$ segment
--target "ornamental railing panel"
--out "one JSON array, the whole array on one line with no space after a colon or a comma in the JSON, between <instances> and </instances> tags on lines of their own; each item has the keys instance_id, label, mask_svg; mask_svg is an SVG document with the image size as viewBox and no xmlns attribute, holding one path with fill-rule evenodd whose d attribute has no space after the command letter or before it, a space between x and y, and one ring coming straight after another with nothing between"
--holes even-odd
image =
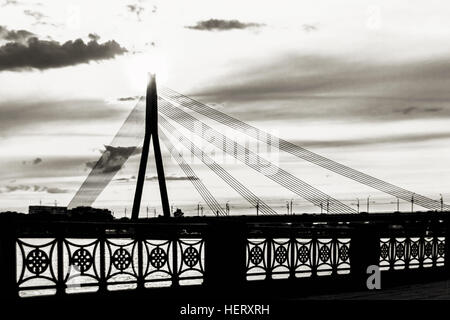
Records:
<instances>
[{"instance_id":1,"label":"ornamental railing panel","mask_svg":"<svg viewBox=\"0 0 450 320\"><path fill-rule=\"evenodd\" d=\"M99 291L102 286L111 291L136 289L141 282L144 287L165 287L175 285L197 285L202 284L205 270L205 243L203 238L183 238L172 240L150 239L137 240L130 238L85 239L71 238L59 240L55 238L20 238L16 241L17 277L16 281L19 296L50 295L56 294L58 290L65 294ZM139 258L139 249L143 258Z\"/></svg>"},{"instance_id":2,"label":"ornamental railing panel","mask_svg":"<svg viewBox=\"0 0 450 320\"><path fill-rule=\"evenodd\" d=\"M346 274L350 273L350 238L277 238L273 239L265 238L252 238L247 240L246 260L247 280L280 279L295 277L299 278L304 277L333 275L334 274Z\"/></svg>"},{"instance_id":3,"label":"ornamental railing panel","mask_svg":"<svg viewBox=\"0 0 450 320\"><path fill-rule=\"evenodd\" d=\"M423 236L421 237L402 237L380 238L379 246L380 244L379 265L381 270L397 270L422 268L443 267L445 264L446 238L442 236Z\"/></svg>"}]
</instances>

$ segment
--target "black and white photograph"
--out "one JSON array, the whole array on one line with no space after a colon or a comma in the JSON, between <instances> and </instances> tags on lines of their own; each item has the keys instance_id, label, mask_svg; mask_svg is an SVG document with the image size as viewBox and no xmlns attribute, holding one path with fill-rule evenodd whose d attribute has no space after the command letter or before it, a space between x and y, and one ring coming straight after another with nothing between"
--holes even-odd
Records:
<instances>
[{"instance_id":1,"label":"black and white photograph","mask_svg":"<svg viewBox=\"0 0 450 320\"><path fill-rule=\"evenodd\" d=\"M327 311L349 304L429 300L450 300L450 28L450 4L442 0L277 0L0 0L0 301L19 311L57 308L77 309L87 304L103 309L147 310L142 319L190 319L301 319L306 307Z\"/></svg>"}]
</instances>

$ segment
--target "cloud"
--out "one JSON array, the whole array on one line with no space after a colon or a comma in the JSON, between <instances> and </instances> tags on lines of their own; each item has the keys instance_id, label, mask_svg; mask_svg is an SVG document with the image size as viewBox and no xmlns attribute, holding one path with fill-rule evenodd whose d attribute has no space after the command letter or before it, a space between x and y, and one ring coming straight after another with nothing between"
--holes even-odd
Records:
<instances>
[{"instance_id":1,"label":"cloud","mask_svg":"<svg viewBox=\"0 0 450 320\"><path fill-rule=\"evenodd\" d=\"M14 0L4 0L0 7L13 6L39 6L39 7L43 6L43 4L39 2L35 3L28 3L20 1Z\"/></svg>"},{"instance_id":2,"label":"cloud","mask_svg":"<svg viewBox=\"0 0 450 320\"><path fill-rule=\"evenodd\" d=\"M199 178L192 176L186 177L188 176L167 176L165 177L166 181L177 181L196 180ZM114 181L127 182L131 181L136 179L136 176L132 176L128 178L120 178L114 179ZM145 180L150 181L157 181L159 177L155 176L147 176L146 175Z\"/></svg>"},{"instance_id":3,"label":"cloud","mask_svg":"<svg viewBox=\"0 0 450 320\"><path fill-rule=\"evenodd\" d=\"M0 47L0 71L7 70L20 70L37 69L42 70L69 66L114 58L115 56L125 54L127 50L114 41L108 41L100 44L96 41L92 41L85 43L80 39L73 41L68 41L63 44L55 41L44 41L33 37L28 39L25 44L16 42L8 43Z\"/></svg>"},{"instance_id":4,"label":"cloud","mask_svg":"<svg viewBox=\"0 0 450 320\"><path fill-rule=\"evenodd\" d=\"M45 123L46 126L51 126L68 121L74 126L76 122L85 124L92 123L99 120L112 121L117 121L126 117L126 111L118 108L114 105L101 100L92 99L80 100L69 99L67 100L51 100L46 99L39 101L16 101L16 100L0 102L0 108L1 112L0 121L0 137L13 134L14 135L20 134L24 131L30 130Z\"/></svg>"},{"instance_id":5,"label":"cloud","mask_svg":"<svg viewBox=\"0 0 450 320\"><path fill-rule=\"evenodd\" d=\"M5 0L1 5L1 7L12 6L16 6L20 4L22 4L16 0Z\"/></svg>"},{"instance_id":6,"label":"cloud","mask_svg":"<svg viewBox=\"0 0 450 320\"><path fill-rule=\"evenodd\" d=\"M91 41L96 41L100 40L100 36L98 34L94 33L89 33L89 35L88 36Z\"/></svg>"},{"instance_id":7,"label":"cloud","mask_svg":"<svg viewBox=\"0 0 450 320\"><path fill-rule=\"evenodd\" d=\"M230 20L212 19L208 19L210 20L199 21L193 26L186 26L185 28L196 30L209 31L220 31L236 29L244 29L264 26L264 24L254 23L244 23L237 20Z\"/></svg>"},{"instance_id":8,"label":"cloud","mask_svg":"<svg viewBox=\"0 0 450 320\"><path fill-rule=\"evenodd\" d=\"M127 97L121 97L116 100L123 102L124 101L134 101L139 99L141 97L139 96L131 96Z\"/></svg>"},{"instance_id":9,"label":"cloud","mask_svg":"<svg viewBox=\"0 0 450 320\"><path fill-rule=\"evenodd\" d=\"M44 21L45 18L49 18L48 17L39 11L32 10L28 9L27 9L23 11L24 14L31 17L35 20L34 25L41 24L45 25L50 23L46 21Z\"/></svg>"},{"instance_id":10,"label":"cloud","mask_svg":"<svg viewBox=\"0 0 450 320\"><path fill-rule=\"evenodd\" d=\"M193 176L167 176L164 178L168 181L182 181L194 179L192 180L196 180L199 179ZM146 176L146 180L151 181L157 181L158 179L158 177L156 176L149 176L151 177Z\"/></svg>"},{"instance_id":11,"label":"cloud","mask_svg":"<svg viewBox=\"0 0 450 320\"><path fill-rule=\"evenodd\" d=\"M138 4L128 4L127 7L128 11L136 15L138 21L141 21L141 14L144 12L145 8Z\"/></svg>"},{"instance_id":12,"label":"cloud","mask_svg":"<svg viewBox=\"0 0 450 320\"><path fill-rule=\"evenodd\" d=\"M401 63L378 63L367 61L357 61L346 58L327 56L289 54L278 58L261 62L248 62L246 66L231 71L222 78L213 79L207 84L189 94L204 102L226 104L226 112L236 112L244 120L266 119L269 114L272 119L286 119L293 118L302 119L365 120L372 121L435 118L450 117L450 92L447 87L450 82L450 67L447 56L425 61L418 60Z\"/></svg>"},{"instance_id":13,"label":"cloud","mask_svg":"<svg viewBox=\"0 0 450 320\"><path fill-rule=\"evenodd\" d=\"M40 192L45 192L53 194L62 193L66 193L70 192L70 190L58 188L56 187L49 187L37 185L25 185L21 184L23 185L8 185L1 187L0 188L0 193L9 193L17 191L21 191Z\"/></svg>"},{"instance_id":14,"label":"cloud","mask_svg":"<svg viewBox=\"0 0 450 320\"><path fill-rule=\"evenodd\" d=\"M318 29L318 27L316 25L312 24L303 24L302 27L304 31L308 32L317 31Z\"/></svg>"},{"instance_id":15,"label":"cloud","mask_svg":"<svg viewBox=\"0 0 450 320\"><path fill-rule=\"evenodd\" d=\"M10 41L23 42L27 40L31 37L35 35L34 34L26 30L9 30L5 27L4 26L0 26L0 39L2 39Z\"/></svg>"},{"instance_id":16,"label":"cloud","mask_svg":"<svg viewBox=\"0 0 450 320\"><path fill-rule=\"evenodd\" d=\"M119 171L130 156L139 154L142 149L135 146L125 147L117 147L105 145L105 150L101 151L102 155L98 161L93 161L85 163L87 167L99 172L100 173L108 173L115 172Z\"/></svg>"},{"instance_id":17,"label":"cloud","mask_svg":"<svg viewBox=\"0 0 450 320\"><path fill-rule=\"evenodd\" d=\"M42 159L38 157L39 158L36 158L29 162L24 160L23 162L22 160L22 165L26 165L30 164L32 165L36 165L40 164L43 160Z\"/></svg>"},{"instance_id":18,"label":"cloud","mask_svg":"<svg viewBox=\"0 0 450 320\"><path fill-rule=\"evenodd\" d=\"M306 148L321 148L352 147L374 145L386 145L411 143L424 142L435 140L445 140L450 139L450 132L441 132L437 133L423 133L418 134L414 133L399 135L393 135L372 137L358 138L342 140L295 140L290 142Z\"/></svg>"}]
</instances>

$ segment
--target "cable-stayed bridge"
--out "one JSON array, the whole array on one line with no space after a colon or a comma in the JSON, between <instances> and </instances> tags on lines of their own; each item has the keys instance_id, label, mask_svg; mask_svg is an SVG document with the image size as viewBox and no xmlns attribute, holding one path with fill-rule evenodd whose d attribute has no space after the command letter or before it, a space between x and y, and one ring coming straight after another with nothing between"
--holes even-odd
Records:
<instances>
[{"instance_id":1,"label":"cable-stayed bridge","mask_svg":"<svg viewBox=\"0 0 450 320\"><path fill-rule=\"evenodd\" d=\"M150 141L152 136L162 201L163 212L166 216L170 215L159 141L159 137L188 179L207 205L213 215L226 215L227 211L217 200L183 157L183 153L172 144L169 137L174 139L195 157L203 163L216 175L227 184L252 206L257 208L257 212L266 215L278 214L266 202L251 191L249 186L238 180L197 146L193 141L174 126L175 124L191 134L200 138L206 143L274 182L280 187L288 190L328 213L357 213L356 209L329 195L260 155L246 146L202 121L197 115L206 118L267 145L272 150L286 153L388 195L433 211L449 210L450 206L443 203L443 199L435 200L364 173L268 133L214 108L166 87L159 88L158 93L155 81L153 77L148 88L146 97L141 97L131 112L70 203L68 207L91 206L132 154L141 153L141 161L133 210L136 219L139 209ZM104 170L105 163L114 161L114 166L108 170ZM114 155L115 150L122 150L119 157Z\"/></svg>"},{"instance_id":2,"label":"cable-stayed bridge","mask_svg":"<svg viewBox=\"0 0 450 320\"><path fill-rule=\"evenodd\" d=\"M154 76L150 78L146 97L141 97L68 206L82 210L91 205L132 155L141 154L131 221L115 219L96 221L38 218L29 215L16 217L0 216L0 293L15 301L26 295L50 295L49 302L54 303L53 297L75 298L85 302L97 297L117 297L126 298L147 297L146 304L189 297L228 299L228 291L241 300L247 297L266 299L282 294L289 299L319 291L370 290L368 270L379 272L384 288L395 284L450 278L450 247L447 240L450 235L449 205L427 197L366 174L272 135L191 98L164 87L158 93ZM214 126L207 125L202 116L268 145L273 150L284 152L394 197L428 209L424 212L361 213L293 174ZM251 190L251 183L236 178L197 143L195 139L212 146L262 177L303 198L330 214L282 215ZM170 210L160 140L210 209L210 216L173 218ZM188 162L180 148L185 149L234 190L262 215L228 217L228 207L224 208ZM153 147L164 218L138 220L149 152Z\"/></svg>"}]
</instances>

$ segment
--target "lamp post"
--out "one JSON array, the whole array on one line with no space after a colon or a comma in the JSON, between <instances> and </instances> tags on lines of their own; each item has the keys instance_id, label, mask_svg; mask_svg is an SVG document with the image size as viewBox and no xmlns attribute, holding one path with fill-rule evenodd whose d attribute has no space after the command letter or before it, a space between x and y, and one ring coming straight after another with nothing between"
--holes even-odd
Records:
<instances>
[{"instance_id":1,"label":"lamp post","mask_svg":"<svg viewBox=\"0 0 450 320\"><path fill-rule=\"evenodd\" d=\"M327 198L326 211L328 215L329 212L329 198Z\"/></svg>"},{"instance_id":2,"label":"lamp post","mask_svg":"<svg viewBox=\"0 0 450 320\"><path fill-rule=\"evenodd\" d=\"M257 201L256 206L256 214L258 217L259 213L259 201Z\"/></svg>"}]
</instances>

